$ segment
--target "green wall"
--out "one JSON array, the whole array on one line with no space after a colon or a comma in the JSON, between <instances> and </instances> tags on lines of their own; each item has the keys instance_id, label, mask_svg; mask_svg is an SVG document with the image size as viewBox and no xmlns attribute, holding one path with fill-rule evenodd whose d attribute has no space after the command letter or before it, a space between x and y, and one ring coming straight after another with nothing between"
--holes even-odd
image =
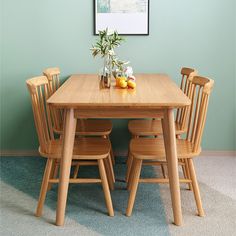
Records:
<instances>
[{"instance_id":1,"label":"green wall","mask_svg":"<svg viewBox=\"0 0 236 236\"><path fill-rule=\"evenodd\" d=\"M151 0L150 25L150 36L129 36L124 44L119 50L120 56L131 61L135 72L164 72L169 74L175 81L179 82L179 72L182 65L196 68L202 75L207 76L215 80L215 87L211 98L203 142L203 147L208 150L235 150L236 117L235 112L236 49L236 22L235 0ZM1 0L1 109L1 149L23 150L28 149L36 149L37 141L33 120L29 96L25 84L25 79L41 74L43 69L53 66L57 66L61 68L63 78L67 78L70 74L81 72L97 72L101 66L99 62L91 57L89 49L96 38L93 34L93 0ZM127 143L127 121L114 121L113 143L116 149L123 149Z\"/></svg>"}]
</instances>

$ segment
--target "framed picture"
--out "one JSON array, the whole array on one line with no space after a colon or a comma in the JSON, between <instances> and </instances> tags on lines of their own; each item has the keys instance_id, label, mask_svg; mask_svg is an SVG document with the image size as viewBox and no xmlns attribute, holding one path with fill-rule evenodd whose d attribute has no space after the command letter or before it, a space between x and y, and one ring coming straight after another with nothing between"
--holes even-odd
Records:
<instances>
[{"instance_id":1,"label":"framed picture","mask_svg":"<svg viewBox=\"0 0 236 236\"><path fill-rule=\"evenodd\" d=\"M94 0L94 34L98 35L99 30L103 30L107 28L110 30L117 30L120 35L149 35L149 0Z\"/></svg>"}]
</instances>

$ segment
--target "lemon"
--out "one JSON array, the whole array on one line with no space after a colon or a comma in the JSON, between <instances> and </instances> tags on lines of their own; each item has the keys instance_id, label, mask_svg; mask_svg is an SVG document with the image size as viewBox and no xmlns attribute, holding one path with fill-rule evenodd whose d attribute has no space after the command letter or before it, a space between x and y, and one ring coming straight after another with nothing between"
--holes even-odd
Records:
<instances>
[{"instance_id":1,"label":"lemon","mask_svg":"<svg viewBox=\"0 0 236 236\"><path fill-rule=\"evenodd\" d=\"M136 83L134 82L135 81L129 80L127 84L129 85L127 86L133 89L136 87Z\"/></svg>"}]
</instances>

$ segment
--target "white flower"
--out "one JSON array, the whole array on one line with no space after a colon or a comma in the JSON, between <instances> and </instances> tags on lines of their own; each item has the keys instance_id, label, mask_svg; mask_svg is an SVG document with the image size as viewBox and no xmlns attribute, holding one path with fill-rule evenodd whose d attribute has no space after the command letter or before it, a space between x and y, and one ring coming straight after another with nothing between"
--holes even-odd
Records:
<instances>
[{"instance_id":1,"label":"white flower","mask_svg":"<svg viewBox=\"0 0 236 236\"><path fill-rule=\"evenodd\" d=\"M108 53L110 56L114 56L115 54L114 50L112 49L108 51Z\"/></svg>"},{"instance_id":2,"label":"white flower","mask_svg":"<svg viewBox=\"0 0 236 236\"><path fill-rule=\"evenodd\" d=\"M132 67L128 66L130 67L127 67L125 73L127 77L129 77L133 75L133 71Z\"/></svg>"}]
</instances>

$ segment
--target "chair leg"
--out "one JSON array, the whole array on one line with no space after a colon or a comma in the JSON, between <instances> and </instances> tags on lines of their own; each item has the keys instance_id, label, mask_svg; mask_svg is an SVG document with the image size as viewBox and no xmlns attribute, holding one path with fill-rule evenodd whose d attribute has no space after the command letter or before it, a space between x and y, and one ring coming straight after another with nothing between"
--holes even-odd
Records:
<instances>
[{"instance_id":1,"label":"chair leg","mask_svg":"<svg viewBox=\"0 0 236 236\"><path fill-rule=\"evenodd\" d=\"M127 183L129 178L132 165L133 157L129 151L129 153L127 162L127 166L126 177L125 179Z\"/></svg>"},{"instance_id":2,"label":"chair leg","mask_svg":"<svg viewBox=\"0 0 236 236\"><path fill-rule=\"evenodd\" d=\"M187 174L186 167L186 163L185 159L180 159L181 162L184 162L183 166L182 164L181 166L184 179L189 179L189 176ZM188 182L187 185L189 186Z\"/></svg>"},{"instance_id":3,"label":"chair leg","mask_svg":"<svg viewBox=\"0 0 236 236\"><path fill-rule=\"evenodd\" d=\"M112 147L111 148L110 154L111 156L112 164L115 165L115 160L114 153Z\"/></svg>"},{"instance_id":4,"label":"chair leg","mask_svg":"<svg viewBox=\"0 0 236 236\"><path fill-rule=\"evenodd\" d=\"M38 203L36 211L36 216L39 217L42 215L43 206L45 201L47 191L50 177L51 172L52 168L53 159L48 159L46 165L42 182L41 187Z\"/></svg>"},{"instance_id":5,"label":"chair leg","mask_svg":"<svg viewBox=\"0 0 236 236\"><path fill-rule=\"evenodd\" d=\"M164 169L164 164L161 164L161 168L163 177L166 178L165 167Z\"/></svg>"},{"instance_id":6,"label":"chair leg","mask_svg":"<svg viewBox=\"0 0 236 236\"><path fill-rule=\"evenodd\" d=\"M132 175L133 171L133 167L134 165L133 161L133 157L129 149L127 164L127 168L126 175L125 179L127 183L127 190L130 190L130 183L132 182L133 174ZM140 137L136 135L132 135L132 139L135 139Z\"/></svg>"},{"instance_id":7,"label":"chair leg","mask_svg":"<svg viewBox=\"0 0 236 236\"><path fill-rule=\"evenodd\" d=\"M128 204L126 211L126 216L131 216L133 208L136 195L138 185L141 169L142 164L142 160L136 159L134 165L134 170L133 179L131 185L131 189L129 197Z\"/></svg>"},{"instance_id":8,"label":"chair leg","mask_svg":"<svg viewBox=\"0 0 236 236\"><path fill-rule=\"evenodd\" d=\"M130 167L131 165L129 175L127 181L127 190L129 190L130 192L132 183L134 176L134 171L136 159L135 160L132 156L132 164L131 162Z\"/></svg>"},{"instance_id":9,"label":"chair leg","mask_svg":"<svg viewBox=\"0 0 236 236\"><path fill-rule=\"evenodd\" d=\"M109 135L105 136L107 135L104 135L103 138L107 138L109 140L111 148L110 153L111 158L113 166L114 164L115 166L115 160L114 153L112 147L112 146Z\"/></svg>"},{"instance_id":10,"label":"chair leg","mask_svg":"<svg viewBox=\"0 0 236 236\"><path fill-rule=\"evenodd\" d=\"M189 168L189 165L187 159L184 160L185 163L186 175L188 179L191 179ZM192 183L188 183L189 189L191 191L193 191Z\"/></svg>"},{"instance_id":11,"label":"chair leg","mask_svg":"<svg viewBox=\"0 0 236 236\"><path fill-rule=\"evenodd\" d=\"M202 205L201 199L200 192L197 180L194 166L193 161L192 159L188 159L189 169L192 182L193 191L197 207L198 213L199 216L203 217L205 215L204 212Z\"/></svg>"},{"instance_id":12,"label":"chair leg","mask_svg":"<svg viewBox=\"0 0 236 236\"><path fill-rule=\"evenodd\" d=\"M80 163L78 163L75 168L73 176L74 179L76 179L78 174L79 168L80 167L79 164Z\"/></svg>"},{"instance_id":13,"label":"chair leg","mask_svg":"<svg viewBox=\"0 0 236 236\"><path fill-rule=\"evenodd\" d=\"M108 183L110 190L114 190L114 182L112 176L111 168L110 166L109 159L107 158L105 159L104 160L104 165L105 169L108 182Z\"/></svg>"},{"instance_id":14,"label":"chair leg","mask_svg":"<svg viewBox=\"0 0 236 236\"><path fill-rule=\"evenodd\" d=\"M185 164L181 165L183 176L186 180L187 176L186 171L186 166L185 159L180 159L181 162L185 162L183 163Z\"/></svg>"},{"instance_id":15,"label":"chair leg","mask_svg":"<svg viewBox=\"0 0 236 236\"><path fill-rule=\"evenodd\" d=\"M114 184L115 182L115 176L113 166L112 157L110 154L108 157L108 162L111 174L111 177Z\"/></svg>"},{"instance_id":16,"label":"chair leg","mask_svg":"<svg viewBox=\"0 0 236 236\"><path fill-rule=\"evenodd\" d=\"M50 179L55 177L54 176L54 175L57 163L57 160L56 159L52 161L52 166L50 175ZM47 191L50 191L52 187L52 183L49 183L47 189Z\"/></svg>"},{"instance_id":17,"label":"chair leg","mask_svg":"<svg viewBox=\"0 0 236 236\"><path fill-rule=\"evenodd\" d=\"M107 180L106 171L105 173L104 163L102 159L99 159L98 162L99 170L101 178L104 194L105 195L106 205L108 210L109 216L114 216L114 212L112 202L109 188Z\"/></svg>"},{"instance_id":18,"label":"chair leg","mask_svg":"<svg viewBox=\"0 0 236 236\"><path fill-rule=\"evenodd\" d=\"M184 179L191 179L189 171L188 163L187 159L182 158L179 160L185 164L181 165ZM192 190L192 183L185 183L188 185L188 188L191 192Z\"/></svg>"},{"instance_id":19,"label":"chair leg","mask_svg":"<svg viewBox=\"0 0 236 236\"><path fill-rule=\"evenodd\" d=\"M54 179L57 178L59 172L59 168L60 162L58 161L56 161L56 163L53 177Z\"/></svg>"},{"instance_id":20,"label":"chair leg","mask_svg":"<svg viewBox=\"0 0 236 236\"><path fill-rule=\"evenodd\" d=\"M177 134L176 137L177 139L181 139L181 135L179 134Z\"/></svg>"}]
</instances>

